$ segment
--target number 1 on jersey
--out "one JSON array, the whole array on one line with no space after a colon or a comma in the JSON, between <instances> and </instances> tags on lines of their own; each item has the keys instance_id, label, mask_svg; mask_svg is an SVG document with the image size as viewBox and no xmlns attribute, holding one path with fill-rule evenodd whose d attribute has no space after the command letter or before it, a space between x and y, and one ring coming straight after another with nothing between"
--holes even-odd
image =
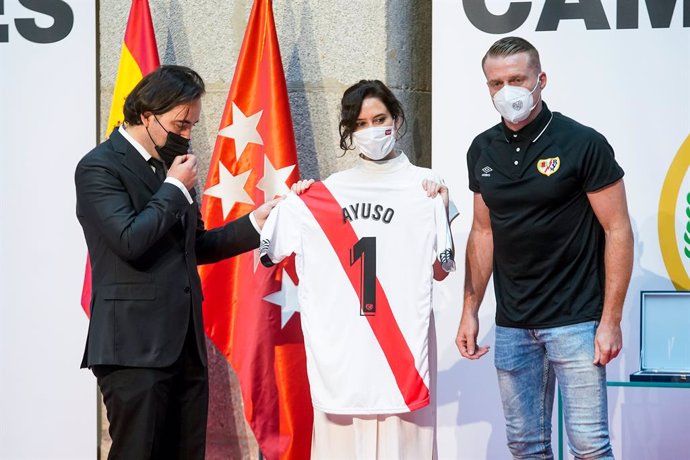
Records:
<instances>
[{"instance_id":1,"label":"number 1 on jersey","mask_svg":"<svg viewBox=\"0 0 690 460\"><path fill-rule=\"evenodd\" d=\"M363 237L354 245L350 251L350 265L353 266L359 259L361 265L360 288L358 293L360 301L360 316L373 316L376 312L376 237Z\"/></svg>"}]
</instances>

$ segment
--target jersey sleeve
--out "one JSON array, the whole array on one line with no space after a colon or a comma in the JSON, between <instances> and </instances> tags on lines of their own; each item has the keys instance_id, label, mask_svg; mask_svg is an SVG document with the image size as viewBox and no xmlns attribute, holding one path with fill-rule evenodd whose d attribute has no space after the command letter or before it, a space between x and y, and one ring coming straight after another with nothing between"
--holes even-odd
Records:
<instances>
[{"instance_id":1,"label":"jersey sleeve","mask_svg":"<svg viewBox=\"0 0 690 460\"><path fill-rule=\"evenodd\" d=\"M448 208L446 215L446 220L449 225L453 220L459 216L460 212L453 200L449 198ZM436 174L434 179L437 183L445 185L444 179L440 176ZM450 191L449 194L450 196Z\"/></svg>"},{"instance_id":2,"label":"jersey sleeve","mask_svg":"<svg viewBox=\"0 0 690 460\"><path fill-rule=\"evenodd\" d=\"M445 207L442 199L439 195L435 200L435 210L437 259L441 264L443 269L447 272L455 271L455 265L452 236Z\"/></svg>"},{"instance_id":3,"label":"jersey sleeve","mask_svg":"<svg viewBox=\"0 0 690 460\"><path fill-rule=\"evenodd\" d=\"M447 221L452 222L459 214L459 210L451 198L448 205ZM445 181L439 174L432 170L429 170L429 175L428 179L433 181L439 184L445 185Z\"/></svg>"},{"instance_id":4,"label":"jersey sleeve","mask_svg":"<svg viewBox=\"0 0 690 460\"><path fill-rule=\"evenodd\" d=\"M585 192L592 192L605 187L617 181L622 178L624 174L623 170L614 158L614 152L612 148L604 137L598 133L592 132L590 137L585 145L585 151L583 156L580 170L583 186Z\"/></svg>"},{"instance_id":5,"label":"jersey sleeve","mask_svg":"<svg viewBox=\"0 0 690 460\"><path fill-rule=\"evenodd\" d=\"M293 253L298 251L300 244L300 226L301 220L298 205L299 198L293 193L291 193L272 210L261 231L260 256L261 263L267 267L275 265Z\"/></svg>"},{"instance_id":6,"label":"jersey sleeve","mask_svg":"<svg viewBox=\"0 0 690 460\"><path fill-rule=\"evenodd\" d=\"M476 193L480 193L480 187L479 182L475 174L475 169L478 158L481 152L481 147L480 147L477 139L475 138L468 149L467 156L468 184L471 191Z\"/></svg>"}]
</instances>

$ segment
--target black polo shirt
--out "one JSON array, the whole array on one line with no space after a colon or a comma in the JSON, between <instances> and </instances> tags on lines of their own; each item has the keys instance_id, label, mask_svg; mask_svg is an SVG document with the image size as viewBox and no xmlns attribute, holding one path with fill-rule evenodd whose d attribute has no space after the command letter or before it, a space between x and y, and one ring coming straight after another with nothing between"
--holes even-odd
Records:
<instances>
[{"instance_id":1,"label":"black polo shirt","mask_svg":"<svg viewBox=\"0 0 690 460\"><path fill-rule=\"evenodd\" d=\"M567 325L600 318L603 304L604 282L604 232L592 210L586 194L612 184L623 177L624 172L615 160L612 148L601 134L557 112L551 112L545 104L535 120L518 132L510 131L503 122L475 137L467 154L470 190L481 194L489 209L493 236L493 273L497 304L496 323L504 327L541 328Z\"/></svg>"}]
</instances>

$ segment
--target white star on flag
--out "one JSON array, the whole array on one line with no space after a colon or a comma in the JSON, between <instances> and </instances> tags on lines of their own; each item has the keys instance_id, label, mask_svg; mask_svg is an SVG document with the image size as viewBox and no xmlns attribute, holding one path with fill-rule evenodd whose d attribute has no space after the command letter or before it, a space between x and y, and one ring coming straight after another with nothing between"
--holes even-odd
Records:
<instances>
[{"instance_id":1,"label":"white star on flag","mask_svg":"<svg viewBox=\"0 0 690 460\"><path fill-rule=\"evenodd\" d=\"M256 187L264 192L264 200L267 201L272 199L277 195L283 195L291 191L285 182L295 167L295 164L276 170L270 161L267 155L265 155L264 162L264 174L260 181L257 183Z\"/></svg>"},{"instance_id":2,"label":"white star on flag","mask_svg":"<svg viewBox=\"0 0 690 460\"><path fill-rule=\"evenodd\" d=\"M234 177L224 165L222 161L219 161L219 182L213 186L204 191L204 194L221 199L224 219L228 216L233 206L236 202L240 202L254 205L254 202L244 188L251 171L251 169Z\"/></svg>"},{"instance_id":3,"label":"white star on flag","mask_svg":"<svg viewBox=\"0 0 690 460\"><path fill-rule=\"evenodd\" d=\"M258 132L257 127L258 123L263 111L262 110L248 117L240 110L234 102L232 104L232 124L227 126L219 131L218 135L234 139L235 145L236 161L239 161L248 143L263 145L263 141L261 136Z\"/></svg>"},{"instance_id":4,"label":"white star on flag","mask_svg":"<svg viewBox=\"0 0 690 460\"><path fill-rule=\"evenodd\" d=\"M281 307L281 329L285 326L294 313L299 312L298 291L297 287L284 269L282 271L281 290L275 292L264 297L265 300Z\"/></svg>"}]
</instances>

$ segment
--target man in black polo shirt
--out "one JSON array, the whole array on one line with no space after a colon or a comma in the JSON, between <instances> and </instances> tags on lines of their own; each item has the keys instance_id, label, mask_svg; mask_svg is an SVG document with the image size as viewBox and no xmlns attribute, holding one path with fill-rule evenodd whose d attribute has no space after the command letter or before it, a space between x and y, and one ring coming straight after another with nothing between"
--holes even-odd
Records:
<instances>
[{"instance_id":1,"label":"man in black polo shirt","mask_svg":"<svg viewBox=\"0 0 690 460\"><path fill-rule=\"evenodd\" d=\"M502 122L477 136L468 150L469 187L474 193L474 218L467 245L464 305L456 342L463 357L476 360L488 352L489 346L477 346L478 312L489 278L493 272L497 306L495 360L506 421L508 446L515 459L553 459L550 443L555 380L561 389L570 449L576 459L613 459L608 430L605 365L619 354L622 344L620 324L622 308L632 268L633 242L621 169L615 160L611 146L601 134L557 112L551 112L540 96L547 82L536 48L522 38L506 37L493 44L481 61L494 105L502 116Z\"/></svg>"}]
</instances>

